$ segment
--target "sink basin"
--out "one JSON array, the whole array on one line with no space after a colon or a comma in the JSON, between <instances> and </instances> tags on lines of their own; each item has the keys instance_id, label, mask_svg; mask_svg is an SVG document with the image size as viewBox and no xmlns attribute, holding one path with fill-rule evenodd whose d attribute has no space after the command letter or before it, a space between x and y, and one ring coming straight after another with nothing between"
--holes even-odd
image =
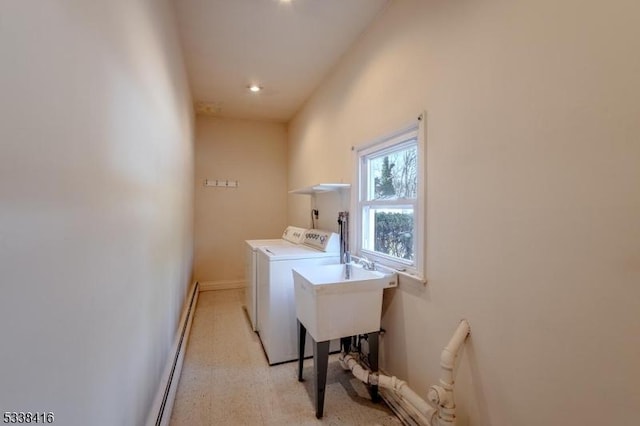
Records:
<instances>
[{"instance_id":1,"label":"sink basin","mask_svg":"<svg viewBox=\"0 0 640 426\"><path fill-rule=\"evenodd\" d=\"M345 264L334 264L297 267L293 269L296 309L297 317L316 342L324 341L353 335L379 331L380 327L383 288L397 286L397 274L389 274L376 271L371 271L352 265L350 279L345 279Z\"/></svg>"}]
</instances>

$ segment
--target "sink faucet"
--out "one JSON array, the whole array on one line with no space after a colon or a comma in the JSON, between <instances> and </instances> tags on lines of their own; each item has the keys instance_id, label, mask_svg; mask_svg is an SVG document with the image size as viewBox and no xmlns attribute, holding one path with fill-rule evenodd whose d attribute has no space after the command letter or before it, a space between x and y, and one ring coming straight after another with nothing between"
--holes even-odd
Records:
<instances>
[{"instance_id":1,"label":"sink faucet","mask_svg":"<svg viewBox=\"0 0 640 426\"><path fill-rule=\"evenodd\" d=\"M360 257L359 263L363 265L363 269L373 271L377 270L376 269L375 261L373 260L368 260L367 258L363 257L361 259Z\"/></svg>"},{"instance_id":2,"label":"sink faucet","mask_svg":"<svg viewBox=\"0 0 640 426\"><path fill-rule=\"evenodd\" d=\"M351 277L351 267L352 269L351 260L351 256L350 252L346 251L344 254L345 272L345 279L350 279Z\"/></svg>"}]
</instances>

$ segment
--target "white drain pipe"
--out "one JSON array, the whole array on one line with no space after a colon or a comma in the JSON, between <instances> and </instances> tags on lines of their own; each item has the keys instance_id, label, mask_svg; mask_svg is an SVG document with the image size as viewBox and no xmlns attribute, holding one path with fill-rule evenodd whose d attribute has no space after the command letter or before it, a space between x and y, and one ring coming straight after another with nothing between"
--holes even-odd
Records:
<instances>
[{"instance_id":1,"label":"white drain pipe","mask_svg":"<svg viewBox=\"0 0 640 426\"><path fill-rule=\"evenodd\" d=\"M343 368L351 370L355 377L367 384L374 385L394 390L405 400L422 416L427 424L431 426L455 426L456 421L455 417L454 384L453 370L458 352L470 332L470 326L466 320L462 320L451 339L441 353L441 366L443 370L440 379L440 385L431 386L427 395L428 400L433 404L435 408L425 401L407 385L405 381L399 379L394 376L388 376L375 372L373 373L362 367L352 355L343 353L339 356L339 360Z\"/></svg>"},{"instance_id":2,"label":"white drain pipe","mask_svg":"<svg viewBox=\"0 0 640 426\"><path fill-rule=\"evenodd\" d=\"M455 361L461 346L470 332L470 328L469 324L466 320L462 320L448 344L442 351L440 364L442 368L441 378L439 379L440 385L435 385L431 386L428 392L427 397L429 401L438 407L437 413L438 417L437 425L455 426L456 421L455 414L454 385L454 377L453 370L455 366Z\"/></svg>"}]
</instances>

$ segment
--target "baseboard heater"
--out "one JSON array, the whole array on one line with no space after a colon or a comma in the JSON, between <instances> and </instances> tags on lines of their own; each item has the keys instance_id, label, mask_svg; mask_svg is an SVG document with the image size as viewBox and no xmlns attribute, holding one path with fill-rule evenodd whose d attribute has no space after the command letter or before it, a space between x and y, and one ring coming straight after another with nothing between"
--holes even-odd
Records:
<instances>
[{"instance_id":1,"label":"baseboard heater","mask_svg":"<svg viewBox=\"0 0 640 426\"><path fill-rule=\"evenodd\" d=\"M424 424L420 420L414 409L410 405L405 403L401 398L392 391L387 389L379 389L379 395L384 400L387 405L401 421L404 426L423 426Z\"/></svg>"},{"instance_id":2,"label":"baseboard heater","mask_svg":"<svg viewBox=\"0 0 640 426\"><path fill-rule=\"evenodd\" d=\"M165 426L169 424L174 401L181 372L188 337L199 292L199 283L195 282L189 289L187 300L183 309L177 335L172 348L171 354L168 361L163 374L159 389L147 419L146 426Z\"/></svg>"}]
</instances>

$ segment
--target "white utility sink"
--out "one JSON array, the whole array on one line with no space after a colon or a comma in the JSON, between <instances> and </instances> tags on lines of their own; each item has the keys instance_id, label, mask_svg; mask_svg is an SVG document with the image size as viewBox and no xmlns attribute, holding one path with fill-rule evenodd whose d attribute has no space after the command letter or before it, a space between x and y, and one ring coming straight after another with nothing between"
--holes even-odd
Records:
<instances>
[{"instance_id":1,"label":"white utility sink","mask_svg":"<svg viewBox=\"0 0 640 426\"><path fill-rule=\"evenodd\" d=\"M342 264L293 267L296 310L297 317L315 341L319 342L349 336L379 331L381 317L383 289L397 286L397 274L366 270L357 265L351 265L351 275L349 279L344 278L346 265Z\"/></svg>"}]
</instances>

